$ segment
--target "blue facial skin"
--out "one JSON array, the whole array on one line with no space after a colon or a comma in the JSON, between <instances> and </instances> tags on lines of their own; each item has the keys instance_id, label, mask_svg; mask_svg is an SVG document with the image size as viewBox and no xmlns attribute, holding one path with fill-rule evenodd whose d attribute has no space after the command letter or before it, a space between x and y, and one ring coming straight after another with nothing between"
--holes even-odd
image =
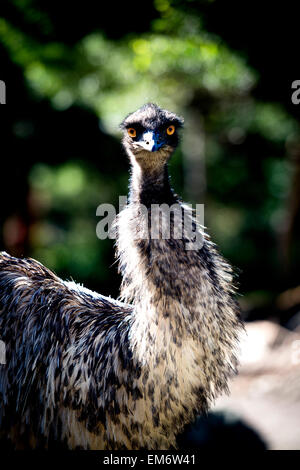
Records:
<instances>
[{"instance_id":1,"label":"blue facial skin","mask_svg":"<svg viewBox=\"0 0 300 470\"><path fill-rule=\"evenodd\" d=\"M167 143L159 131L146 130L137 141L142 147L151 152L154 152L158 150L164 145Z\"/></svg>"}]
</instances>

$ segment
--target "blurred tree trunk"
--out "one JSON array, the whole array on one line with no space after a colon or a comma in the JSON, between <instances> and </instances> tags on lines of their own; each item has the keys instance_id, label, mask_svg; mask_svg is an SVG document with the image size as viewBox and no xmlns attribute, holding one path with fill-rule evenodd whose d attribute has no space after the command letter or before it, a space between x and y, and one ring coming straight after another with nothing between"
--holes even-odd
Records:
<instances>
[{"instance_id":1,"label":"blurred tree trunk","mask_svg":"<svg viewBox=\"0 0 300 470\"><path fill-rule=\"evenodd\" d=\"M194 108L185 111L186 121L187 123L183 139L182 147L184 172L184 187L185 197L190 201L196 203L203 203L206 190L205 150L205 140L204 125L202 116L198 110Z\"/></svg>"},{"instance_id":2,"label":"blurred tree trunk","mask_svg":"<svg viewBox=\"0 0 300 470\"><path fill-rule=\"evenodd\" d=\"M293 173L290 191L288 198L285 217L282 226L279 231L280 235L279 237L280 253L285 274L288 274L292 263L292 249L293 243L296 237L299 236L300 208L300 141L293 145L290 151L290 157L293 167Z\"/></svg>"}]
</instances>

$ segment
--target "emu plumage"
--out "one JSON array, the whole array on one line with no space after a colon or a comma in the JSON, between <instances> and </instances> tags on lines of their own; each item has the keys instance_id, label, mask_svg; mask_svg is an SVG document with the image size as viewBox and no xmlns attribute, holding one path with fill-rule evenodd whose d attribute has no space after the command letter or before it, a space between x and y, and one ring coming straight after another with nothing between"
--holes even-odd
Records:
<instances>
[{"instance_id":1,"label":"emu plumage","mask_svg":"<svg viewBox=\"0 0 300 470\"><path fill-rule=\"evenodd\" d=\"M183 119L150 103L126 118L122 124L123 144L131 163L130 201L116 218L117 254L122 275L121 302L100 295L72 282L65 282L34 259L15 259L4 252L0 256L0 339L6 344L6 365L0 365L0 438L9 440L14 448L51 448L59 446L88 449L167 449L176 447L176 438L186 424L192 421L198 413L204 413L217 395L227 390L227 380L236 368L236 347L241 326L237 304L234 298L231 269L219 254L190 212L189 219L203 237L203 247L188 251L189 233L185 230L183 239L160 237L154 239L150 237L151 226L160 222L151 216L151 204L182 204L170 186L166 163L177 146Z\"/></svg>"}]
</instances>

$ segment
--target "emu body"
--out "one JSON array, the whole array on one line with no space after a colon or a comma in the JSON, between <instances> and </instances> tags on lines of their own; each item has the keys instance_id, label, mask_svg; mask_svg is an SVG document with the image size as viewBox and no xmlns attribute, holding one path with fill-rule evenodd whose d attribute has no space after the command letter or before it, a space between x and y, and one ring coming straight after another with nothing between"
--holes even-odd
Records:
<instances>
[{"instance_id":1,"label":"emu body","mask_svg":"<svg viewBox=\"0 0 300 470\"><path fill-rule=\"evenodd\" d=\"M34 259L15 259L3 252L0 256L0 338L6 345L6 365L0 365L0 435L17 448L52 448L61 444L67 448L102 449L168 449L176 446L176 438L185 425L193 420L196 414L205 412L218 394L227 390L227 378L235 371L236 363L235 349L241 324L233 294L231 269L219 254L190 212L189 219L204 237L203 246L197 250L186 250L189 234L185 229L183 239L171 238L151 238L151 225L164 224L164 220L151 217L152 204L182 204L171 188L167 172L167 162L178 141L177 129L183 123L177 116L154 105L147 105L125 119L122 125L124 132L123 143L131 162L130 202L117 217L115 225L120 270L122 274L121 302L97 294L72 282L64 282ZM166 137L165 128L177 128L174 137ZM157 141L151 143L150 132Z\"/></svg>"}]
</instances>

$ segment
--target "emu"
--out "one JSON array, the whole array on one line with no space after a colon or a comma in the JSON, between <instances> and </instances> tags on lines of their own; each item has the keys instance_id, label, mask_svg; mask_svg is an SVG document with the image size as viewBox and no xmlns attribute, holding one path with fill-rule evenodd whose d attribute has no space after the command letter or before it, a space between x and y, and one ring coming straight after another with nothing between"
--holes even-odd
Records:
<instances>
[{"instance_id":1,"label":"emu","mask_svg":"<svg viewBox=\"0 0 300 470\"><path fill-rule=\"evenodd\" d=\"M125 118L122 124L123 145L131 163L130 200L115 220L116 248L122 280L120 301L105 297L75 283L62 280L37 261L30 259L17 259L4 252L0 253L0 339L6 344L6 364L0 365L0 438L5 439L15 449L65 447L71 449L168 449L177 447L176 438L186 424L192 422L198 414L205 413L219 394L227 391L228 376L236 372L238 339L242 326L239 310L234 294L232 269L221 256L191 211L188 216L193 227L203 238L202 246L196 249L186 249L194 234L184 227L182 238L174 237L175 217L171 218L171 234L169 238L162 236L163 214L160 220L151 217L152 204L179 204L183 210L185 206L171 188L168 173L167 163L178 144L182 118L153 104L147 104ZM160 227L156 238L149 236L153 225Z\"/></svg>"}]
</instances>

